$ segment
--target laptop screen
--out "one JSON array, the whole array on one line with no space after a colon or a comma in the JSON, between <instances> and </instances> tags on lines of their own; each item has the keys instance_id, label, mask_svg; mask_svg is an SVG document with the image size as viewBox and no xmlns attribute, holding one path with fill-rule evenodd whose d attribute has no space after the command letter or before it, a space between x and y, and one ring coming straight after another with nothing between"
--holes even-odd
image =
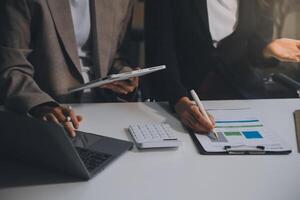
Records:
<instances>
[{"instance_id":1,"label":"laptop screen","mask_svg":"<svg viewBox=\"0 0 300 200\"><path fill-rule=\"evenodd\" d=\"M75 147L85 148L89 148L90 147L94 144L100 140L101 140L102 137L97 135L85 133L81 133L80 131L76 131L76 137L72 138L72 141Z\"/></svg>"}]
</instances>

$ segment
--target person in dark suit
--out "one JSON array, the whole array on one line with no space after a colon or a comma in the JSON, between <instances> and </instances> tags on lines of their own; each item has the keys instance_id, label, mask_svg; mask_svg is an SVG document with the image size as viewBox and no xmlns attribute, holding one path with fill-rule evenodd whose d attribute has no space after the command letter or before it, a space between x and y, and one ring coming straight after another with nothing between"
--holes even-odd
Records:
<instances>
[{"instance_id":1,"label":"person in dark suit","mask_svg":"<svg viewBox=\"0 0 300 200\"><path fill-rule=\"evenodd\" d=\"M129 0L108 1L104 0L1 0L0 10L0 99L7 108L22 113L27 113L44 120L63 124L71 135L75 135L74 128L78 128L81 117L76 115L72 109L61 106L60 102L67 102L68 89L100 77L104 77L112 73L120 73L132 70L122 51L122 44L127 32L127 28L132 15L133 1ZM122 81L111 83L100 88L73 95L74 99L78 98L80 102L83 97L92 100L102 98L106 101L114 101L119 96L131 94L138 85L138 79L134 78L130 81Z\"/></svg>"},{"instance_id":2,"label":"person in dark suit","mask_svg":"<svg viewBox=\"0 0 300 200\"><path fill-rule=\"evenodd\" d=\"M168 100L177 113L184 124L197 132L207 132L215 126L204 118L202 114L191 100L189 91L194 88L202 99L233 99L265 97L262 79L254 67L261 67L275 64L279 61L300 62L300 42L296 40L284 39L272 40L273 30L273 15L270 2L261 0L173 0L158 1L152 0L146 2L146 61L148 65L167 64L167 71L155 74L149 80L151 87L150 95L161 101Z\"/></svg>"}]
</instances>

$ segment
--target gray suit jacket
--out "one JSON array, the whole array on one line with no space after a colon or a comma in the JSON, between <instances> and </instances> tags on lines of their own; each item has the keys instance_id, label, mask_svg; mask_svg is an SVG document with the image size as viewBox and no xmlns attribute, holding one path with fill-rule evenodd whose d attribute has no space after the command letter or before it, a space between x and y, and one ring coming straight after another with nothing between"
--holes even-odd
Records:
<instances>
[{"instance_id":1,"label":"gray suit jacket","mask_svg":"<svg viewBox=\"0 0 300 200\"><path fill-rule=\"evenodd\" d=\"M80 70L80 66L70 8L68 0L1 0L0 11L0 98L8 108L21 112L27 112L36 105L51 101L55 101L56 97L67 94L68 88L76 86L84 82L83 81ZM96 73L98 77L103 77L110 73L116 73L130 70L123 61L119 53L119 49L125 34L129 22L131 17L133 4L132 0L91 0L91 6L94 61L96 68Z\"/></svg>"}]
</instances>

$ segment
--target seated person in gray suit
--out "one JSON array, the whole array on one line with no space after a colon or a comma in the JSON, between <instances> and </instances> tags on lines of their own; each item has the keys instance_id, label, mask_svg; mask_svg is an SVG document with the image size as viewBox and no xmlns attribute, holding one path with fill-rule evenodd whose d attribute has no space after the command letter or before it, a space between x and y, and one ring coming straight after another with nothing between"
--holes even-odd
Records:
<instances>
[{"instance_id":1,"label":"seated person in gray suit","mask_svg":"<svg viewBox=\"0 0 300 200\"><path fill-rule=\"evenodd\" d=\"M59 104L61 97L66 95L69 88L77 86L93 79L106 76L111 73L119 73L132 70L128 65L121 52L121 44L126 37L127 27L132 15L133 1L129 0L110 1L104 0L2 0L0 5L0 97L6 108L19 112L28 114L41 119L61 124L66 128L70 135L74 136L82 117L76 115L70 107L64 107ZM75 98L87 97L91 100L101 98L107 101L115 101L118 95L124 96L132 94L138 85L138 77L127 81L115 82L93 90L74 94Z\"/></svg>"}]
</instances>

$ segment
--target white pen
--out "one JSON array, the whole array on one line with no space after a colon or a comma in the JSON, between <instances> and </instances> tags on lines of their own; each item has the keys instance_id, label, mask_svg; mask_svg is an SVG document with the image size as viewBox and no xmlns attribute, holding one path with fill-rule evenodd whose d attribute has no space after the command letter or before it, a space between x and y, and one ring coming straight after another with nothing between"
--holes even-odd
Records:
<instances>
[{"instance_id":1,"label":"white pen","mask_svg":"<svg viewBox=\"0 0 300 200\"><path fill-rule=\"evenodd\" d=\"M196 104L199 108L201 112L207 120L211 123L212 123L202 103L196 92L193 90L191 90L191 95L194 100L196 103ZM214 133L214 137L217 139L219 138L217 133L216 133L214 129L211 131Z\"/></svg>"}]
</instances>

